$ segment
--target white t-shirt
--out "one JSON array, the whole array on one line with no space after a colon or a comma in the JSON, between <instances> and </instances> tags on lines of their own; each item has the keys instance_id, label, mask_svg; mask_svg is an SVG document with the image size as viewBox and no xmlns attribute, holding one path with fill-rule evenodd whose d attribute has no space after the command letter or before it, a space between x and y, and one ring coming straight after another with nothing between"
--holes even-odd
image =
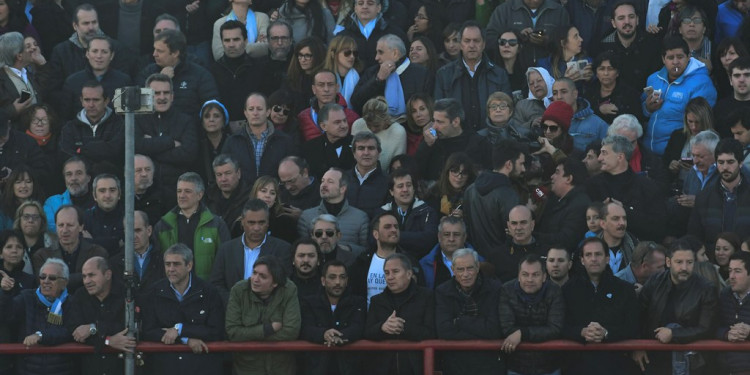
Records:
<instances>
[{"instance_id":1,"label":"white t-shirt","mask_svg":"<svg viewBox=\"0 0 750 375\"><path fill-rule=\"evenodd\" d=\"M383 270L385 259L380 257L376 254L373 254L367 278L367 303L369 308L371 298L385 290L386 286L385 275Z\"/></svg>"}]
</instances>

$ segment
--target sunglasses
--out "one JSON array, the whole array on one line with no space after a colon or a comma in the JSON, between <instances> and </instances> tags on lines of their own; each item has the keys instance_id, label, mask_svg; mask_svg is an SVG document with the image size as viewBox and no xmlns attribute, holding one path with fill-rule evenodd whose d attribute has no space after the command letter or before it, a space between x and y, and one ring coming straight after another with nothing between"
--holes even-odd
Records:
<instances>
[{"instance_id":1,"label":"sunglasses","mask_svg":"<svg viewBox=\"0 0 750 375\"><path fill-rule=\"evenodd\" d=\"M40 274L39 276L39 280L41 281L48 280L52 282L54 282L58 280L58 279L62 279L62 277L54 275Z\"/></svg>"},{"instance_id":2,"label":"sunglasses","mask_svg":"<svg viewBox=\"0 0 750 375\"><path fill-rule=\"evenodd\" d=\"M553 133L558 131L560 129L559 126L555 125L542 125L542 127L543 131L547 131L547 130Z\"/></svg>"},{"instance_id":3,"label":"sunglasses","mask_svg":"<svg viewBox=\"0 0 750 375\"><path fill-rule=\"evenodd\" d=\"M510 45L512 47L514 47L518 45L518 40L516 39L500 39L499 38L498 43L500 46Z\"/></svg>"},{"instance_id":4,"label":"sunglasses","mask_svg":"<svg viewBox=\"0 0 750 375\"><path fill-rule=\"evenodd\" d=\"M324 230L317 230L313 233L316 238L321 238L324 233L327 237L331 238L337 233L333 230L329 230L331 229L323 231Z\"/></svg>"},{"instance_id":5,"label":"sunglasses","mask_svg":"<svg viewBox=\"0 0 750 375\"><path fill-rule=\"evenodd\" d=\"M353 55L354 55L355 58L358 58L358 52L357 50L353 50L347 49L348 50L344 50L341 52L345 55L343 56L347 57L347 58Z\"/></svg>"},{"instance_id":6,"label":"sunglasses","mask_svg":"<svg viewBox=\"0 0 750 375\"><path fill-rule=\"evenodd\" d=\"M278 105L274 105L272 108L273 111L277 113L281 113L285 116L287 116L290 114L290 110L282 107L283 106Z\"/></svg>"}]
</instances>

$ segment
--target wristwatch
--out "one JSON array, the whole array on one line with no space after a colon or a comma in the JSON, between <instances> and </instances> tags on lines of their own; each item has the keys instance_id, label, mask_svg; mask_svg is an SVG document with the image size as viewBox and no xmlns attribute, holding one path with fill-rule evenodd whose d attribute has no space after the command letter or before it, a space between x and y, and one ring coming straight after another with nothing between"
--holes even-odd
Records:
<instances>
[{"instance_id":1,"label":"wristwatch","mask_svg":"<svg viewBox=\"0 0 750 375\"><path fill-rule=\"evenodd\" d=\"M89 332L90 336L92 336L96 335L97 331L97 329L96 324L92 324L94 323L90 324Z\"/></svg>"}]
</instances>

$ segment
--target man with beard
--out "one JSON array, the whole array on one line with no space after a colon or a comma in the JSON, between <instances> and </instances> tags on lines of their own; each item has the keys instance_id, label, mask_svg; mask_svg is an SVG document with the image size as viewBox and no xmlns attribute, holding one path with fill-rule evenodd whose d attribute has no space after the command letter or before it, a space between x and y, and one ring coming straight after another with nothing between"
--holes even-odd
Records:
<instances>
[{"instance_id":1,"label":"man with beard","mask_svg":"<svg viewBox=\"0 0 750 375\"><path fill-rule=\"evenodd\" d=\"M290 280L297 286L298 297L302 300L304 297L316 295L320 289L318 268L320 264L320 250L317 243L313 240L309 238L300 238L291 245L292 263L294 270L290 276Z\"/></svg>"},{"instance_id":2,"label":"man with beard","mask_svg":"<svg viewBox=\"0 0 750 375\"><path fill-rule=\"evenodd\" d=\"M93 257L85 262L82 269L84 288L79 288L72 298L69 318L65 323L75 341L95 347L96 353L85 355L82 361L81 375L91 375L124 372L124 361L118 357L118 353L103 353L102 348L110 347L122 352L132 353L136 345L135 332L128 335L125 325L125 294L123 286L113 282L113 275L108 263L103 257Z\"/></svg>"},{"instance_id":3,"label":"man with beard","mask_svg":"<svg viewBox=\"0 0 750 375\"><path fill-rule=\"evenodd\" d=\"M731 342L745 342L750 334L750 290L750 253L742 251L734 253L730 258L729 267L729 286L722 291L719 297L719 326L717 334L717 338ZM750 359L745 352L729 352L718 355L725 370L739 374L750 371Z\"/></svg>"},{"instance_id":4,"label":"man with beard","mask_svg":"<svg viewBox=\"0 0 750 375\"><path fill-rule=\"evenodd\" d=\"M696 196L695 203L688 226L688 233L695 235L704 242L707 246L715 244L717 235L722 232L750 233L750 216L744 214L750 207L750 183L741 171L743 156L742 144L735 139L723 139L717 145L714 154L720 179L707 186Z\"/></svg>"},{"instance_id":5,"label":"man with beard","mask_svg":"<svg viewBox=\"0 0 750 375\"><path fill-rule=\"evenodd\" d=\"M134 165L135 179L134 183L135 197L135 209L145 212L148 216L150 225L155 225L159 219L168 209L176 204L172 194L167 194L163 185L154 182L155 170L155 166L151 158L145 155L137 154L134 157Z\"/></svg>"},{"instance_id":6,"label":"man with beard","mask_svg":"<svg viewBox=\"0 0 750 375\"><path fill-rule=\"evenodd\" d=\"M615 30L601 41L601 51L612 51L619 57L622 66L629 67L620 71L619 81L628 83L635 88L640 88L645 86L648 75L658 70L661 63L659 56L659 47L657 39L652 35L639 28L639 18L634 3L629 1L617 2L612 9L611 22Z\"/></svg>"},{"instance_id":7,"label":"man with beard","mask_svg":"<svg viewBox=\"0 0 750 375\"><path fill-rule=\"evenodd\" d=\"M639 297L641 309L642 338L654 338L664 344L684 344L711 337L715 332L714 320L717 308L717 296L714 287L704 279L693 272L696 261L696 254L688 241L680 239L671 243L666 259L666 265L668 269L650 278L642 288ZM633 353L633 358L643 371L649 374L679 373L688 369L690 374L704 374L705 364L699 352L647 352L640 350Z\"/></svg>"},{"instance_id":8,"label":"man with beard","mask_svg":"<svg viewBox=\"0 0 750 375\"><path fill-rule=\"evenodd\" d=\"M181 174L191 170L199 150L197 131L199 126L195 120L185 112L181 112L175 105L175 97L178 91L174 86L171 78L164 74L156 73L147 78L145 87L153 89L154 95L154 114L137 115L135 125L135 153L149 156L155 164L155 174L158 181L167 182L175 181Z\"/></svg>"},{"instance_id":9,"label":"man with beard","mask_svg":"<svg viewBox=\"0 0 750 375\"><path fill-rule=\"evenodd\" d=\"M312 220L312 227L310 237L313 238L320 248L320 256L319 263L324 264L329 261L334 260L341 261L347 267L351 267L356 258L349 247L339 243L342 237L338 219L334 216L329 214L321 214Z\"/></svg>"},{"instance_id":10,"label":"man with beard","mask_svg":"<svg viewBox=\"0 0 750 375\"><path fill-rule=\"evenodd\" d=\"M252 199L245 204L242 211L241 222L244 232L241 236L224 243L219 247L210 277L210 282L218 288L219 293L226 305L232 287L240 280L246 280L253 275L253 266L258 258L262 256L271 256L277 258L287 272L291 271L292 261L288 243L268 234L269 220L269 210L266 204L258 199Z\"/></svg>"},{"instance_id":11,"label":"man with beard","mask_svg":"<svg viewBox=\"0 0 750 375\"><path fill-rule=\"evenodd\" d=\"M259 60L259 65L264 73L260 91L267 96L278 90L286 79L286 73L291 60L291 56L293 41L293 34L292 27L286 22L282 20L277 20L270 23L267 29L268 51L268 55Z\"/></svg>"},{"instance_id":12,"label":"man with beard","mask_svg":"<svg viewBox=\"0 0 750 375\"><path fill-rule=\"evenodd\" d=\"M372 250L361 254L351 268L352 292L356 294L367 298L368 307L372 297L379 294L385 290L387 286L386 275L384 271L384 265L388 257L395 254L404 254L410 261L412 268L409 272L422 280L421 269L416 261L406 254L398 245L400 234L398 220L392 212L384 212L379 214L371 221L372 235L375 239L376 245Z\"/></svg>"},{"instance_id":13,"label":"man with beard","mask_svg":"<svg viewBox=\"0 0 750 375\"><path fill-rule=\"evenodd\" d=\"M49 219L54 217L58 209L62 206L72 204L85 211L94 206L95 202L92 195L89 192L89 183L91 179L86 162L78 156L74 156L66 160L63 166L63 175L66 187L66 191L61 194L51 196L45 201L44 206L45 215L48 219L48 230L54 232L56 228L54 220Z\"/></svg>"},{"instance_id":14,"label":"man with beard","mask_svg":"<svg viewBox=\"0 0 750 375\"><path fill-rule=\"evenodd\" d=\"M478 253L486 257L491 253L497 251L506 241L505 230L498 230L505 227L511 209L521 203L518 195L511 183L511 178L517 178L523 176L525 169L525 155L518 143L511 141L503 141L492 151L492 160L493 170L479 175L473 184L466 188L464 195L464 213L469 235Z\"/></svg>"},{"instance_id":15,"label":"man with beard","mask_svg":"<svg viewBox=\"0 0 750 375\"><path fill-rule=\"evenodd\" d=\"M362 338L366 316L366 303L363 297L348 293L348 275L346 265L338 260L334 259L325 263L322 267L320 281L323 287L318 294L303 298L301 302L302 324L300 339L328 346L339 346L356 341ZM313 352L303 354L304 367L308 374L322 375L333 374L356 374L359 369L359 356L351 352Z\"/></svg>"}]
</instances>

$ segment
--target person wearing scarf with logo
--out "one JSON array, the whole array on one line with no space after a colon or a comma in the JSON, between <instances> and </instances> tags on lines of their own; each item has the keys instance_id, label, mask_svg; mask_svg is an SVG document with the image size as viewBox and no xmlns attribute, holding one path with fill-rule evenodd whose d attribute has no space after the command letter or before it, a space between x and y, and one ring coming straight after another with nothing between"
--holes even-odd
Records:
<instances>
[{"instance_id":1,"label":"person wearing scarf with logo","mask_svg":"<svg viewBox=\"0 0 750 375\"><path fill-rule=\"evenodd\" d=\"M406 48L402 39L395 35L389 34L380 38L377 43L375 59L379 65L372 66L366 69L352 94L351 103L354 110L358 113L363 113L363 107L367 100L379 96L384 96L389 108L388 112L395 121L401 123L406 123L406 99L419 92L433 92L434 80L430 77L426 68L416 64L412 64L406 55Z\"/></svg>"},{"instance_id":2,"label":"person wearing scarf with logo","mask_svg":"<svg viewBox=\"0 0 750 375\"><path fill-rule=\"evenodd\" d=\"M65 315L69 307L67 285L69 274L69 269L65 262L57 258L49 258L41 267L38 275L40 286L36 289L25 289L18 295L12 298L4 283L0 291L0 323L10 326L18 326L18 334L15 341L21 342L28 347L39 345L52 346L72 341L72 337L63 324ZM32 375L75 375L75 368L72 356L61 354L38 354L19 357L17 363L17 373Z\"/></svg>"}]
</instances>

